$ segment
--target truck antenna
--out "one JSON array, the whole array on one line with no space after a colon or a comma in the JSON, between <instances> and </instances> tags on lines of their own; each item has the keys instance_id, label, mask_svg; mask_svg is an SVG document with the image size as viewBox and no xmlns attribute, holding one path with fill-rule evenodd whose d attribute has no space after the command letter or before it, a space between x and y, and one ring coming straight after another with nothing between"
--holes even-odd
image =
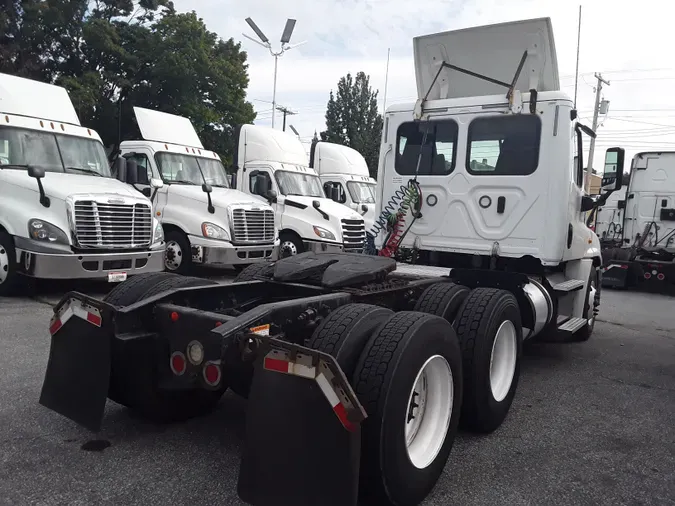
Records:
<instances>
[{"instance_id":1,"label":"truck antenna","mask_svg":"<svg viewBox=\"0 0 675 506\"><path fill-rule=\"evenodd\" d=\"M576 66L575 81L574 104L574 108L576 111L578 85L579 69L580 44L581 26L581 17L582 7L583 6L579 5L578 31L577 51Z\"/></svg>"}]
</instances>

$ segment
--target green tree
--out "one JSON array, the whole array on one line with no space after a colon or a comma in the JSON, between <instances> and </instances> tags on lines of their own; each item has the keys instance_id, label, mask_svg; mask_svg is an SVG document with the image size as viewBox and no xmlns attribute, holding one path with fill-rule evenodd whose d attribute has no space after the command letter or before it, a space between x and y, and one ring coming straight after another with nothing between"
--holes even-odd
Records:
<instances>
[{"instance_id":1,"label":"green tree","mask_svg":"<svg viewBox=\"0 0 675 506\"><path fill-rule=\"evenodd\" d=\"M122 102L121 138L126 139L139 136L132 109L134 105L189 117L194 124L206 148L218 152L227 162L232 157L234 124L252 122L255 117L252 105L244 100L248 81L246 54L233 39L223 40L209 30L195 13L177 13L170 0L4 0L8 6L0 16L0 71L60 84L68 89L82 123L97 130L107 146L118 141L118 105L121 94L127 96Z\"/></svg>"},{"instance_id":2,"label":"green tree","mask_svg":"<svg viewBox=\"0 0 675 506\"><path fill-rule=\"evenodd\" d=\"M372 177L377 177L377 171L383 121L382 116L378 113L377 100L378 91L373 91L369 83L369 77L363 72L358 72L355 79L349 74L339 80L336 94L331 90L326 112L326 130L320 133L322 140L347 146L359 151L366 160Z\"/></svg>"}]
</instances>

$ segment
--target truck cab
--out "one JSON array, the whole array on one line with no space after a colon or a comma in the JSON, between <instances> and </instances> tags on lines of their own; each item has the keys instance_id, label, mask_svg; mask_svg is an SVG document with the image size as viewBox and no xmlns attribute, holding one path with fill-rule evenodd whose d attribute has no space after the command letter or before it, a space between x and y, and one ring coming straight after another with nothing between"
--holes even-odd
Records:
<instances>
[{"instance_id":1,"label":"truck cab","mask_svg":"<svg viewBox=\"0 0 675 506\"><path fill-rule=\"evenodd\" d=\"M156 215L160 220L166 236L166 252L165 265L167 270L182 273L189 272L194 265L243 267L252 263L277 259L279 240L274 211L270 205L231 187L223 164L217 154L204 148L190 120L180 116L138 107L133 108L143 139L124 141L120 144L120 155L147 170L147 179L157 178L163 181L163 186L153 197ZM147 185L134 185L149 194Z\"/></svg>"},{"instance_id":2,"label":"truck cab","mask_svg":"<svg viewBox=\"0 0 675 506\"><path fill-rule=\"evenodd\" d=\"M20 276L54 279L106 279L112 282L123 281L129 275L163 270L164 245L162 228L153 214L150 200L127 185L113 178L100 137L94 130L82 126L66 90L60 87L0 73L0 296L14 294L21 284Z\"/></svg>"},{"instance_id":3,"label":"truck cab","mask_svg":"<svg viewBox=\"0 0 675 506\"><path fill-rule=\"evenodd\" d=\"M321 181L315 170L309 167L305 149L297 138L284 132L265 127L246 124L239 127L235 159L237 163L235 182L236 188L259 198L261 202L269 202L274 209L280 228L280 257L286 257L306 251L325 252L362 252L366 235L364 219L360 214L346 206L327 198Z\"/></svg>"},{"instance_id":4,"label":"truck cab","mask_svg":"<svg viewBox=\"0 0 675 506\"><path fill-rule=\"evenodd\" d=\"M312 145L310 153L310 167L314 168L321 180L326 196L339 203L346 205L363 216L365 221L366 230L370 230L373 226L375 215L375 192L377 181L370 176L366 161L358 151L346 146L320 141Z\"/></svg>"}]
</instances>

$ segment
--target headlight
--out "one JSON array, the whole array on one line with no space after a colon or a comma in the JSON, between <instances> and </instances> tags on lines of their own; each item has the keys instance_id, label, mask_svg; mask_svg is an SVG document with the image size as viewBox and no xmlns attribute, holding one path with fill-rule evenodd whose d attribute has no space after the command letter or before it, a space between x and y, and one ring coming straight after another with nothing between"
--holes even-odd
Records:
<instances>
[{"instance_id":1,"label":"headlight","mask_svg":"<svg viewBox=\"0 0 675 506\"><path fill-rule=\"evenodd\" d=\"M64 231L52 224L43 220L37 219L31 219L28 223L28 236L32 239L48 243L57 243L66 245L70 245L68 237Z\"/></svg>"},{"instance_id":2,"label":"headlight","mask_svg":"<svg viewBox=\"0 0 675 506\"><path fill-rule=\"evenodd\" d=\"M204 222L201 227L204 238L205 237L218 240L230 240L230 237L228 231L221 227L214 224L208 222Z\"/></svg>"},{"instance_id":3,"label":"headlight","mask_svg":"<svg viewBox=\"0 0 675 506\"><path fill-rule=\"evenodd\" d=\"M336 239L335 235L331 232L321 227L315 226L314 225L313 229L316 235L323 239L330 240L336 240Z\"/></svg>"},{"instance_id":4,"label":"headlight","mask_svg":"<svg viewBox=\"0 0 675 506\"><path fill-rule=\"evenodd\" d=\"M160 222L155 218L153 218L154 225L153 240L153 244L155 244L163 241L164 239L164 235L163 228Z\"/></svg>"}]
</instances>

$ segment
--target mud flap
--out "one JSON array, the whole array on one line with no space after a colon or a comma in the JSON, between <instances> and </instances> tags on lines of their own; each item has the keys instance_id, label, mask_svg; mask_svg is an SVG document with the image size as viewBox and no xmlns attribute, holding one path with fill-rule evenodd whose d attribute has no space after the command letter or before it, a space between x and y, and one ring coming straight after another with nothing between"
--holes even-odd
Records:
<instances>
[{"instance_id":1,"label":"mud flap","mask_svg":"<svg viewBox=\"0 0 675 506\"><path fill-rule=\"evenodd\" d=\"M248 401L245 442L238 482L238 495L245 502L254 506L353 506L357 505L361 435L360 422L366 415L341 372L329 381L341 399L350 404L348 397L356 401L347 408L351 421L347 419L338 398L326 393L326 377L320 374L313 376L284 371L283 359L269 365L270 356L275 361L281 354L273 352L257 365ZM321 370L323 363L317 366L317 371Z\"/></svg>"},{"instance_id":2,"label":"mud flap","mask_svg":"<svg viewBox=\"0 0 675 506\"><path fill-rule=\"evenodd\" d=\"M50 324L50 332L52 336L49 359L39 402L44 406L68 418L92 431L99 431L107 398L110 377L112 320L109 311L101 307L99 302L78 294L77 298L73 297L63 301L57 308Z\"/></svg>"},{"instance_id":3,"label":"mud flap","mask_svg":"<svg viewBox=\"0 0 675 506\"><path fill-rule=\"evenodd\" d=\"M610 288L625 288L628 286L630 266L630 263L620 263L612 261L608 266L603 268L602 277L602 286Z\"/></svg>"}]
</instances>

